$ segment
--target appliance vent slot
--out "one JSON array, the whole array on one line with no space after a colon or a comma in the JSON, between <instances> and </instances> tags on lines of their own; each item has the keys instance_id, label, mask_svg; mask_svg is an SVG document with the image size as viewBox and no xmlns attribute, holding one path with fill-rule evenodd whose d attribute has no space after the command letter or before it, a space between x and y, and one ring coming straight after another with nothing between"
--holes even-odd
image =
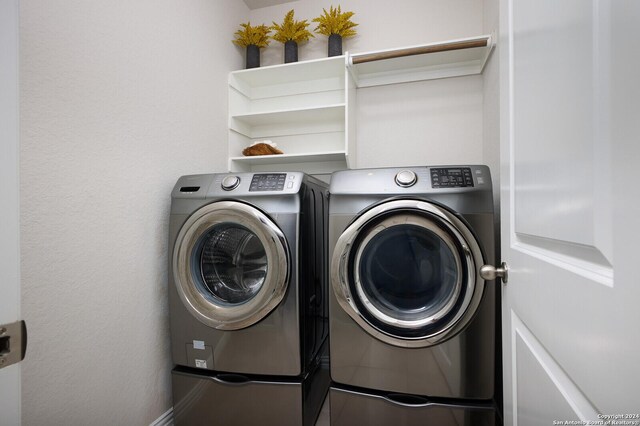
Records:
<instances>
[{"instance_id":1,"label":"appliance vent slot","mask_svg":"<svg viewBox=\"0 0 640 426\"><path fill-rule=\"evenodd\" d=\"M196 192L201 188L198 186L185 186L187 187L182 187L180 188L180 192L184 192L189 193Z\"/></svg>"}]
</instances>

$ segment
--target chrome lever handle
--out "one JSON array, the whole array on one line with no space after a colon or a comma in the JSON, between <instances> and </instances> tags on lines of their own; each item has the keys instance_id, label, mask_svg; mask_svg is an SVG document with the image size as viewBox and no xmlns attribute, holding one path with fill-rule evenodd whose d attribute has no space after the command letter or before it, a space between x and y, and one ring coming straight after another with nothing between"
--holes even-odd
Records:
<instances>
[{"instance_id":1,"label":"chrome lever handle","mask_svg":"<svg viewBox=\"0 0 640 426\"><path fill-rule=\"evenodd\" d=\"M483 279L488 281L500 278L505 285L508 281L508 272L509 268L506 262L502 262L499 268L497 268L491 265L485 265L480 268L480 275Z\"/></svg>"}]
</instances>

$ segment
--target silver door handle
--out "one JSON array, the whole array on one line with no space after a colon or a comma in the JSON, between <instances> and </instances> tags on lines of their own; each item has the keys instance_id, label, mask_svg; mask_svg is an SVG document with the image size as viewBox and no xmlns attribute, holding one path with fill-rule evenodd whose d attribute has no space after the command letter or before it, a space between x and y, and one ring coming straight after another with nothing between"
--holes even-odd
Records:
<instances>
[{"instance_id":1,"label":"silver door handle","mask_svg":"<svg viewBox=\"0 0 640 426\"><path fill-rule=\"evenodd\" d=\"M480 276L484 279L488 281L500 278L505 285L508 281L508 266L506 262L502 262L499 268L497 268L492 265L485 265L480 268Z\"/></svg>"},{"instance_id":2,"label":"silver door handle","mask_svg":"<svg viewBox=\"0 0 640 426\"><path fill-rule=\"evenodd\" d=\"M25 356L27 343L27 336L26 325L24 321L18 321L13 323L0 325L0 369L19 362L23 360Z\"/></svg>"}]
</instances>

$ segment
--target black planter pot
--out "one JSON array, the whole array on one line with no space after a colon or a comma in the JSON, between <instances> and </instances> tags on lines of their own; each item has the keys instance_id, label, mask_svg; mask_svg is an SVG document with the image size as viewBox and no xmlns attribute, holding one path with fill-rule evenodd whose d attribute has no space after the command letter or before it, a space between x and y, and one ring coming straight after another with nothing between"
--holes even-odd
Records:
<instances>
[{"instance_id":1,"label":"black planter pot","mask_svg":"<svg viewBox=\"0 0 640 426\"><path fill-rule=\"evenodd\" d=\"M328 55L329 57L342 55L342 36L335 34L330 34L328 40Z\"/></svg>"},{"instance_id":2,"label":"black planter pot","mask_svg":"<svg viewBox=\"0 0 640 426\"><path fill-rule=\"evenodd\" d=\"M298 62L298 47L297 42L290 40L284 43L284 63Z\"/></svg>"},{"instance_id":3,"label":"black planter pot","mask_svg":"<svg viewBox=\"0 0 640 426\"><path fill-rule=\"evenodd\" d=\"M256 45L251 44L246 46L246 69L260 67L260 48Z\"/></svg>"}]
</instances>

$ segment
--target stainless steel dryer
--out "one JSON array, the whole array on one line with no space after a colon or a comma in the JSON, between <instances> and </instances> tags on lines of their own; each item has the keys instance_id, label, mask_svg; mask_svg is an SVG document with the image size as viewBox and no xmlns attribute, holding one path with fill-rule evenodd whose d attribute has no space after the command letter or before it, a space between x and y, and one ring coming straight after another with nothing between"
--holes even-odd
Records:
<instances>
[{"instance_id":1,"label":"stainless steel dryer","mask_svg":"<svg viewBox=\"0 0 640 426\"><path fill-rule=\"evenodd\" d=\"M312 424L328 388L328 366L322 362L322 354L326 350L328 329L327 246L328 189L326 184L301 172L192 175L180 178L173 190L170 223L169 303L172 354L175 367L172 373L175 424L210 424L211 419L224 420L224 424Z\"/></svg>"},{"instance_id":2,"label":"stainless steel dryer","mask_svg":"<svg viewBox=\"0 0 640 426\"><path fill-rule=\"evenodd\" d=\"M480 272L481 266L494 264L496 243L491 178L487 166L445 166L352 170L332 174L330 189L331 197L329 228L331 294L330 298L331 420L332 425L366 424L371 425L494 425L500 419L495 408L497 359L496 342L497 293L493 282L486 282Z\"/></svg>"}]
</instances>

